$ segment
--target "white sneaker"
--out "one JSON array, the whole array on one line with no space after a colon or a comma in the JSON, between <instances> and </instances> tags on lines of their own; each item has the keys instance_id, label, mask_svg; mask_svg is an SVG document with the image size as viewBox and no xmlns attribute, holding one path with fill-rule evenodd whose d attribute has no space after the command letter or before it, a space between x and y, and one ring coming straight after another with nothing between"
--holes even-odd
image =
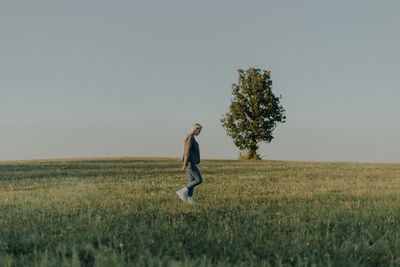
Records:
<instances>
[{"instance_id":1,"label":"white sneaker","mask_svg":"<svg viewBox=\"0 0 400 267\"><path fill-rule=\"evenodd\" d=\"M181 201L187 202L186 196L184 191L183 190L179 190L175 193L183 200Z\"/></svg>"},{"instance_id":2,"label":"white sneaker","mask_svg":"<svg viewBox=\"0 0 400 267\"><path fill-rule=\"evenodd\" d=\"M197 205L201 205L199 203L193 200L193 198L189 198L188 203L190 204Z\"/></svg>"}]
</instances>

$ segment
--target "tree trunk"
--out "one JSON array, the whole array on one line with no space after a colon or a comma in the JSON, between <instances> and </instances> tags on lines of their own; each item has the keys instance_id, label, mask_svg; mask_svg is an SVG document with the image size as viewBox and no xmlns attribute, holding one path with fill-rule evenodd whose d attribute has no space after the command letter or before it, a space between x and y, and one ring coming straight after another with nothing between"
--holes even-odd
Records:
<instances>
[{"instance_id":1,"label":"tree trunk","mask_svg":"<svg viewBox=\"0 0 400 267\"><path fill-rule=\"evenodd\" d=\"M245 154L240 153L240 155L239 159L244 160L261 160L261 159L260 155L255 151L257 150L251 150L251 149Z\"/></svg>"}]
</instances>

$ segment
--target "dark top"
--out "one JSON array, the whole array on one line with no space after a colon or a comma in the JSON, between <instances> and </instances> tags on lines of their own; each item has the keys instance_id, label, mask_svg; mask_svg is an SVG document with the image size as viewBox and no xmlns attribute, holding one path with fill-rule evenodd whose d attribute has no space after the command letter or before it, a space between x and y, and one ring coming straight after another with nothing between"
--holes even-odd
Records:
<instances>
[{"instance_id":1,"label":"dark top","mask_svg":"<svg viewBox=\"0 0 400 267\"><path fill-rule=\"evenodd\" d=\"M200 154L199 145L195 139L193 134L186 141L185 139L184 150L183 161L186 167L189 161L190 162L194 164L199 164L200 162Z\"/></svg>"}]
</instances>

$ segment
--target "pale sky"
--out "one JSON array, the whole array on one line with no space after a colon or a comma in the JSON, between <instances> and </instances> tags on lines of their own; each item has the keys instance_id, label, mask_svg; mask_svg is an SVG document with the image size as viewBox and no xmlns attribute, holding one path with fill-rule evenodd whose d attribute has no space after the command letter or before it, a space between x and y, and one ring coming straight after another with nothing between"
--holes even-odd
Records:
<instances>
[{"instance_id":1,"label":"pale sky","mask_svg":"<svg viewBox=\"0 0 400 267\"><path fill-rule=\"evenodd\" d=\"M184 135L194 122L200 122L204 128L198 140L203 158L224 159L236 159L239 152L220 124L220 119L228 110L231 97L231 85L237 82L237 69L252 67L271 70L274 94L282 96L281 103L286 110L287 122L277 126L272 143L262 145L259 153L268 160L387 162L400 162L398 149L400 132L400 86L398 80L400 76L400 3L394 0L378 1L363 0L351 1L236 1L230 0L222 1L145 1L123 0L16 1L6 0L0 2L0 160L85 157L143 156L148 157L182 157Z\"/></svg>"}]
</instances>

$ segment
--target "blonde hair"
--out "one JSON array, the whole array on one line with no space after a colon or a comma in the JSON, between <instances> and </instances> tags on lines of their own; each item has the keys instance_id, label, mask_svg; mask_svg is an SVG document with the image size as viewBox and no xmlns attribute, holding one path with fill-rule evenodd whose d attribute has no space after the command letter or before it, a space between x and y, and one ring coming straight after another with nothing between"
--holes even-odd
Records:
<instances>
[{"instance_id":1,"label":"blonde hair","mask_svg":"<svg viewBox=\"0 0 400 267\"><path fill-rule=\"evenodd\" d=\"M194 132L198 129L202 130L200 129L204 128L198 123L194 123L196 124L193 124L191 128L187 133L185 137L185 140L194 134Z\"/></svg>"}]
</instances>

